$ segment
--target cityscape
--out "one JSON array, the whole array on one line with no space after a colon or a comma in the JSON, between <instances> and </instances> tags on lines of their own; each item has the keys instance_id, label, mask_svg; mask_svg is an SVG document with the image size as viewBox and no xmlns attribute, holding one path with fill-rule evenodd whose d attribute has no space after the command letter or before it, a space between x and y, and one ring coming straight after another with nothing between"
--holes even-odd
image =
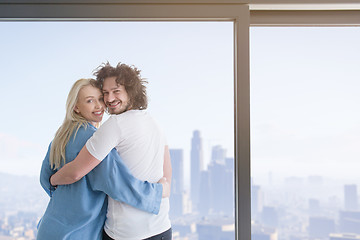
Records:
<instances>
[{"instance_id":1,"label":"cityscape","mask_svg":"<svg viewBox=\"0 0 360 240\"><path fill-rule=\"evenodd\" d=\"M360 214L358 200L357 185L314 175L305 177L291 176L280 178L270 172L263 183L257 183L257 176L252 176L251 192L252 234L252 240L360 240ZM233 157L227 157L226 150L220 145L212 146L209 163L205 167L203 141L200 130L194 130L191 138L190 163L190 189L185 187L184 149L170 149L173 172L172 185L170 201L170 217L172 222L173 240L235 240L234 207L234 176ZM18 176L0 173L0 182L0 240L31 240L36 239L36 228L48 202L48 197L41 188L37 178L33 177Z\"/></svg>"}]
</instances>

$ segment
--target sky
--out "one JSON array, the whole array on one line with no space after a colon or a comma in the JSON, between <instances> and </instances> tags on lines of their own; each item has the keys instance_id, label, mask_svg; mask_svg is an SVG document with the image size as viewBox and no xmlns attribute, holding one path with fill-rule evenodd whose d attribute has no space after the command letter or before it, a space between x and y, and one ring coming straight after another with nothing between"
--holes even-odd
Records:
<instances>
[{"instance_id":1,"label":"sky","mask_svg":"<svg viewBox=\"0 0 360 240\"><path fill-rule=\"evenodd\" d=\"M78 79L92 77L93 70L101 64L108 61L113 65L121 62L138 67L142 72L142 76L148 80L149 111L163 129L167 137L169 147L184 149L185 163L189 166L190 144L193 130L200 130L204 143L205 161L209 161L211 147L219 144L228 149L228 157L233 157L233 26L231 22L111 22L0 22L0 31L2 35L0 42L0 77L2 85L0 89L2 116L0 128L0 171L20 175L38 175L49 144L64 118L66 97L71 86Z\"/></svg>"},{"instance_id":2,"label":"sky","mask_svg":"<svg viewBox=\"0 0 360 240\"><path fill-rule=\"evenodd\" d=\"M204 145L205 161L209 161L211 147L219 144L226 148L228 157L233 157L233 27L232 22L17 22L0 22L0 30L3 34L0 40L0 77L2 85L0 91L2 115L0 129L0 171L15 174L38 175L49 143L63 120L67 94L72 84L79 78L92 77L92 71L100 64L107 61L114 65L120 62L136 65L148 81L149 110L166 134L170 148L184 148L185 170L189 168L190 144L193 130L200 129ZM251 27L250 32L251 156L251 175L258 181L265 181L268 173L299 176L314 175L334 176L358 180L360 153L360 114L358 108L360 101L360 27L310 27Z\"/></svg>"},{"instance_id":3,"label":"sky","mask_svg":"<svg viewBox=\"0 0 360 240\"><path fill-rule=\"evenodd\" d=\"M260 178L270 171L285 174L291 173L297 176L318 175L354 179L359 182L358 174L360 165L360 114L359 110L360 96L360 27L307 27L258 28L254 27L251 31L251 85L250 89L251 97L251 140L252 174Z\"/></svg>"}]
</instances>

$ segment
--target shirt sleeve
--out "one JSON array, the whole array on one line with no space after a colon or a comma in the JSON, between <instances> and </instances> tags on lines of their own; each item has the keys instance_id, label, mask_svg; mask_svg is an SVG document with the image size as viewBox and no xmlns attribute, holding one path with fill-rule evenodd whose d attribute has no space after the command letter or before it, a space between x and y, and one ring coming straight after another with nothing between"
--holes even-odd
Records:
<instances>
[{"instance_id":1,"label":"shirt sleeve","mask_svg":"<svg viewBox=\"0 0 360 240\"><path fill-rule=\"evenodd\" d=\"M113 149L98 166L91 171L87 176L90 182L92 189L96 191L101 191L105 193L115 200L120 201L139 209L145 211L156 214L158 214L160 207L162 196L162 185L158 183L150 183L146 181L141 181L133 176L120 157L115 149Z\"/></svg>"},{"instance_id":2,"label":"shirt sleeve","mask_svg":"<svg viewBox=\"0 0 360 240\"><path fill-rule=\"evenodd\" d=\"M52 197L52 194L55 189L51 186L50 182L50 178L56 171L51 169L50 163L49 160L50 154L51 144L50 144L46 155L42 163L42 165L40 175L40 183L43 188L47 194L51 197Z\"/></svg>"},{"instance_id":3,"label":"shirt sleeve","mask_svg":"<svg viewBox=\"0 0 360 240\"><path fill-rule=\"evenodd\" d=\"M117 146L120 141L121 134L121 130L118 125L116 118L116 116L111 116L93 135L86 143L86 147L90 154L101 162L115 146Z\"/></svg>"}]
</instances>

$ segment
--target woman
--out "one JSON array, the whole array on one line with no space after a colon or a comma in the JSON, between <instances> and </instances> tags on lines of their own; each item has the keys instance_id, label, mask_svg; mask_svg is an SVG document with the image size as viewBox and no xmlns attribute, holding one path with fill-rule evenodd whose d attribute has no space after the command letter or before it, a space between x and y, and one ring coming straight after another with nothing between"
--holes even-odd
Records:
<instances>
[{"instance_id":1,"label":"woman","mask_svg":"<svg viewBox=\"0 0 360 240\"><path fill-rule=\"evenodd\" d=\"M46 156L43 162L40 177L40 181L42 186L51 198L45 213L39 225L37 237L38 240L75 239L97 240L102 239L102 231L107 209L107 194L113 198L137 208L148 212L157 214L160 207L162 191L162 185L158 183L143 182L133 177L123 163L116 151L112 150L104 160L88 174L76 183L57 187L51 186L49 179L55 172L65 164L72 161L95 131L103 117L104 105L101 91L96 86L96 81L92 79L79 79L72 87L67 98L65 120L56 133L55 137L50 145Z\"/></svg>"},{"instance_id":2,"label":"woman","mask_svg":"<svg viewBox=\"0 0 360 240\"><path fill-rule=\"evenodd\" d=\"M115 147L126 165L137 178L154 182L164 176L168 179L168 185L171 186L171 161L168 147L165 136L156 122L145 110L148 106L145 82L136 67L120 63L116 67L112 67L108 62L98 68L95 74L103 92L105 103L111 116L88 141L75 160L65 166L51 177L51 183L56 184L71 184L93 169L109 151ZM160 239L171 240L172 236L171 223L169 217L169 199L163 199L158 216L135 209L124 203L119 202L109 197L109 208L104 230L104 239L129 240L150 239L155 240Z\"/></svg>"}]
</instances>

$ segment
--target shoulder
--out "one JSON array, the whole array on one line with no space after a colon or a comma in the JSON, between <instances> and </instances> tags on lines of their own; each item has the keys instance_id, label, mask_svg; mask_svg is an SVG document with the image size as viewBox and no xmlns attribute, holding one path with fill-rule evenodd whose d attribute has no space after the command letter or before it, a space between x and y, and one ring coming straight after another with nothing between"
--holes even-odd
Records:
<instances>
[{"instance_id":1,"label":"shoulder","mask_svg":"<svg viewBox=\"0 0 360 240\"><path fill-rule=\"evenodd\" d=\"M118 115L110 115L110 117L103 123L101 125L97 130L97 134L95 135L110 134L112 132L117 131L119 127L119 122Z\"/></svg>"},{"instance_id":2,"label":"shoulder","mask_svg":"<svg viewBox=\"0 0 360 240\"><path fill-rule=\"evenodd\" d=\"M82 126L77 129L76 127L69 141L71 147L78 147L82 148L82 147L89 138L96 132L96 128L90 124L86 125L88 126Z\"/></svg>"},{"instance_id":3,"label":"shoulder","mask_svg":"<svg viewBox=\"0 0 360 240\"><path fill-rule=\"evenodd\" d=\"M132 120L137 119L144 115L143 111L141 110L129 110L125 112L120 114L116 114L110 115L110 117L101 125L100 129L103 128L112 128L116 126L122 126L123 123L127 123Z\"/></svg>"},{"instance_id":4,"label":"shoulder","mask_svg":"<svg viewBox=\"0 0 360 240\"><path fill-rule=\"evenodd\" d=\"M120 117L118 118L126 118L139 117L143 117L147 115L148 114L146 110L140 110L134 109L136 110L129 110L125 112L118 115L116 115Z\"/></svg>"},{"instance_id":5,"label":"shoulder","mask_svg":"<svg viewBox=\"0 0 360 240\"><path fill-rule=\"evenodd\" d=\"M129 110L125 112L116 116L118 116L118 121L121 122L130 122L135 121L133 122L141 121L145 121L152 118L151 117L150 114L145 110Z\"/></svg>"},{"instance_id":6,"label":"shoulder","mask_svg":"<svg viewBox=\"0 0 360 240\"><path fill-rule=\"evenodd\" d=\"M86 125L88 126L82 126L78 129L77 134L76 132L76 130L75 128L74 135L75 133L76 133L76 136L74 137L78 139L85 138L86 138L86 139L92 136L96 130L96 128L90 124Z\"/></svg>"}]
</instances>

